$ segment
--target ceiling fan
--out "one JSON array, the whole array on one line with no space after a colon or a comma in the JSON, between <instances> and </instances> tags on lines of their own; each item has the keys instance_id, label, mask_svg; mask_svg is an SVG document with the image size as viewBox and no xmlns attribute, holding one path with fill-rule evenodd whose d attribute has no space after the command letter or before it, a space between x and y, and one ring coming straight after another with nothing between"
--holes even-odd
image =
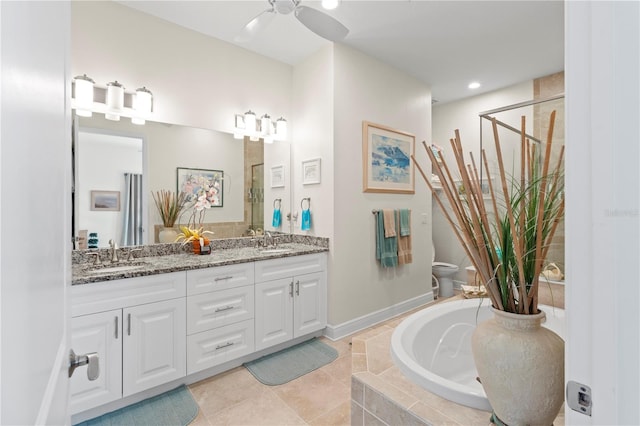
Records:
<instances>
[{"instance_id":1,"label":"ceiling fan","mask_svg":"<svg viewBox=\"0 0 640 426\"><path fill-rule=\"evenodd\" d=\"M341 40L348 34L349 30L337 20L325 13L313 8L301 5L301 0L267 0L270 7L259 14L248 23L235 38L236 42L244 43L249 41L272 21L276 14L287 15L293 12L296 18L304 25L314 33L328 40L336 42Z\"/></svg>"}]
</instances>

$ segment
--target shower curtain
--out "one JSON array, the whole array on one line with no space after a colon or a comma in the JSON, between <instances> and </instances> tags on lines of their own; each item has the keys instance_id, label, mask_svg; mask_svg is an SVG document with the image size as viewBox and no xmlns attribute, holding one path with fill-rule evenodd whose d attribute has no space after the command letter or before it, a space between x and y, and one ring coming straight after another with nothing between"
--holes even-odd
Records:
<instances>
[{"instance_id":1,"label":"shower curtain","mask_svg":"<svg viewBox=\"0 0 640 426\"><path fill-rule=\"evenodd\" d=\"M124 220L121 246L143 245L143 228L142 189L142 174L125 173L125 189L123 211Z\"/></svg>"}]
</instances>

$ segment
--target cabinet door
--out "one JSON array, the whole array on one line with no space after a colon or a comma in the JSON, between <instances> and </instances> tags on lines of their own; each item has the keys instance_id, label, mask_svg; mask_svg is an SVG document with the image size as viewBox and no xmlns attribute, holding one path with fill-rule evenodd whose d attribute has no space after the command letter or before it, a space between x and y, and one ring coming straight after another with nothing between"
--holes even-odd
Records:
<instances>
[{"instance_id":1,"label":"cabinet door","mask_svg":"<svg viewBox=\"0 0 640 426\"><path fill-rule=\"evenodd\" d=\"M293 336L293 314L292 310L293 298L293 282L291 278L258 283L255 286L255 322L256 350L260 350L291 339Z\"/></svg>"},{"instance_id":2,"label":"cabinet door","mask_svg":"<svg viewBox=\"0 0 640 426\"><path fill-rule=\"evenodd\" d=\"M326 324L326 281L324 273L313 273L294 277L294 287L295 291L294 306L294 338L325 328Z\"/></svg>"},{"instance_id":3,"label":"cabinet door","mask_svg":"<svg viewBox=\"0 0 640 426\"><path fill-rule=\"evenodd\" d=\"M79 367L70 379L70 409L73 414L119 399L122 395L122 309L71 318L71 342L75 352L80 355L97 351L99 359L99 377L93 381L88 381L86 367Z\"/></svg>"},{"instance_id":4,"label":"cabinet door","mask_svg":"<svg viewBox=\"0 0 640 426\"><path fill-rule=\"evenodd\" d=\"M186 303L184 298L179 298L127 308L123 310L124 323L123 328L123 397L128 396L144 390L185 376L186 370Z\"/></svg>"}]
</instances>

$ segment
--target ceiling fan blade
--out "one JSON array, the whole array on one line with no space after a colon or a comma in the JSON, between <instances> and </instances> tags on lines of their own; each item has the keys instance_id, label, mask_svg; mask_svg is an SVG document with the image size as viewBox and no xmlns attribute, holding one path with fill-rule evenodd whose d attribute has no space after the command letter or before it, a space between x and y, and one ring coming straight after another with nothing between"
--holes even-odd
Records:
<instances>
[{"instance_id":1,"label":"ceiling fan blade","mask_svg":"<svg viewBox=\"0 0 640 426\"><path fill-rule=\"evenodd\" d=\"M238 35L234 37L234 41L240 43L244 43L249 41L264 28L271 22L276 15L274 8L269 9L265 10L259 14L248 23L245 26Z\"/></svg>"},{"instance_id":2,"label":"ceiling fan blade","mask_svg":"<svg viewBox=\"0 0 640 426\"><path fill-rule=\"evenodd\" d=\"M340 41L348 34L349 30L341 23L332 17L316 9L305 6L298 6L295 11L295 15L298 20L309 29L318 35L328 40L336 42Z\"/></svg>"}]
</instances>

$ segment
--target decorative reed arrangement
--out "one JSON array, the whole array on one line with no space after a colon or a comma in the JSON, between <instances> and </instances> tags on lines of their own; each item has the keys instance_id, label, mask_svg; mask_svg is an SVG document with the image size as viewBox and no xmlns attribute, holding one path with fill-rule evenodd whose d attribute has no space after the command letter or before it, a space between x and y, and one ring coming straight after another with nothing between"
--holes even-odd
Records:
<instances>
[{"instance_id":1,"label":"decorative reed arrangement","mask_svg":"<svg viewBox=\"0 0 640 426\"><path fill-rule=\"evenodd\" d=\"M159 190L152 194L154 201L162 220L164 227L170 228L173 227L180 214L184 209L187 201L187 195L184 191L177 194L175 192L166 190Z\"/></svg>"},{"instance_id":2,"label":"decorative reed arrangement","mask_svg":"<svg viewBox=\"0 0 640 426\"><path fill-rule=\"evenodd\" d=\"M539 277L552 239L564 211L563 146L555 165L551 167L551 152L555 115L554 110L550 116L549 128L543 153L525 137L525 116L521 121L520 177L508 179L502 156L497 124L494 118L492 125L499 170L499 185L494 187L485 151L481 155L489 185L489 206L493 211L495 219L490 220L483 196L478 170L472 152L470 165L465 163L459 132L455 130L455 138L450 140L456 164L465 191L459 191L446 161L437 159L432 149L423 140L423 145L431 161L435 175L439 177L445 199L435 190L414 156L411 157L480 277L485 284L494 309L520 314L534 314L538 312L538 293ZM445 201L450 206L451 213L445 207ZM440 159L445 157L439 152Z\"/></svg>"}]
</instances>

